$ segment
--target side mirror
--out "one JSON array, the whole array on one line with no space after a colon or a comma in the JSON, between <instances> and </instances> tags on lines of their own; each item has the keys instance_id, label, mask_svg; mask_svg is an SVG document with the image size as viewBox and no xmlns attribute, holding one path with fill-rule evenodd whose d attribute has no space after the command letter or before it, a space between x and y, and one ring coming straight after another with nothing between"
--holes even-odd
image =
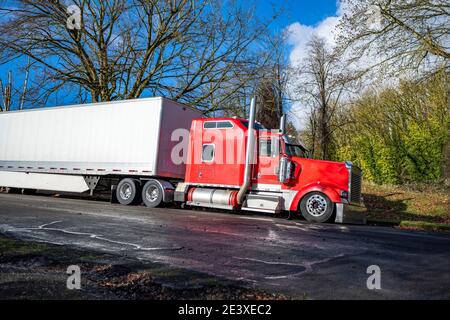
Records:
<instances>
[{"instance_id":1,"label":"side mirror","mask_svg":"<svg viewBox=\"0 0 450 320\"><path fill-rule=\"evenodd\" d=\"M292 170L292 162L286 157L282 156L280 159L279 167L279 171L278 178L279 182L284 183L288 182L291 176Z\"/></svg>"}]
</instances>

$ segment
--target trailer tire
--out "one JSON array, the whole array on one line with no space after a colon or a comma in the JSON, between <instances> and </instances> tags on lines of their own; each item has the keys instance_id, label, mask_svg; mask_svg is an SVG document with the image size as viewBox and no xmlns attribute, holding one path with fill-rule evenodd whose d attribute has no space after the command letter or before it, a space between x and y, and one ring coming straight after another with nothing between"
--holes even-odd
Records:
<instances>
[{"instance_id":1,"label":"trailer tire","mask_svg":"<svg viewBox=\"0 0 450 320\"><path fill-rule=\"evenodd\" d=\"M140 181L136 179L124 178L126 179L121 180L118 185L116 191L116 196L119 203L123 205L129 205L136 204L140 202Z\"/></svg>"},{"instance_id":2,"label":"trailer tire","mask_svg":"<svg viewBox=\"0 0 450 320\"><path fill-rule=\"evenodd\" d=\"M303 197L300 203L300 210L303 217L309 222L320 223L324 223L328 221L332 218L334 210L334 205L327 195L323 193L319 192L311 192Z\"/></svg>"},{"instance_id":3,"label":"trailer tire","mask_svg":"<svg viewBox=\"0 0 450 320\"><path fill-rule=\"evenodd\" d=\"M150 181L147 181L142 190L142 198L145 205L150 208L154 208L162 206L163 202L163 195L164 191L161 187L161 186L158 182L153 180L148 180Z\"/></svg>"}]
</instances>

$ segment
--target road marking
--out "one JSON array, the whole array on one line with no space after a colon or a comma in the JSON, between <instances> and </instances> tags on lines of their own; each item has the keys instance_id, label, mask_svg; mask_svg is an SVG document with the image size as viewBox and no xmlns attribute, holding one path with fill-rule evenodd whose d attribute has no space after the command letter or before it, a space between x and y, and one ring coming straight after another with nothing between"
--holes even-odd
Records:
<instances>
[{"instance_id":1,"label":"road marking","mask_svg":"<svg viewBox=\"0 0 450 320\"><path fill-rule=\"evenodd\" d=\"M302 226L290 225L278 224L274 224L278 227L290 229L295 229L305 231L310 231L309 228Z\"/></svg>"},{"instance_id":2,"label":"road marking","mask_svg":"<svg viewBox=\"0 0 450 320\"><path fill-rule=\"evenodd\" d=\"M256 262L262 263L270 265L284 265L295 266L304 267L303 264L297 264L285 262L278 262L266 261L257 259L241 257L232 257L239 260L244 260Z\"/></svg>"},{"instance_id":3,"label":"road marking","mask_svg":"<svg viewBox=\"0 0 450 320\"><path fill-rule=\"evenodd\" d=\"M67 234L77 235L82 236L87 236L90 238L111 243L117 244L134 247L136 251L137 250L148 251L174 250L180 250L184 247L143 247L137 244L126 242L118 241L106 238L100 235L90 233L71 231L65 229L55 228L49 228L48 226L63 222L59 220L55 221L41 225L37 227L19 228L13 227L8 225L3 225L5 224L0 225L0 229L5 229L6 226L6 230L10 231L18 231L23 230L36 231L34 230L43 231L52 231L61 232Z\"/></svg>"},{"instance_id":4,"label":"road marking","mask_svg":"<svg viewBox=\"0 0 450 320\"><path fill-rule=\"evenodd\" d=\"M321 260L309 262L305 262L304 264L300 265L306 269L302 271L297 273L290 274L279 276L271 276L265 277L265 279L272 280L276 280L301 276L301 275L305 273L312 272L314 268L313 269L314 265L328 262L334 259L339 258L340 258L346 255L342 254L340 254L330 258L326 258Z\"/></svg>"},{"instance_id":5,"label":"road marking","mask_svg":"<svg viewBox=\"0 0 450 320\"><path fill-rule=\"evenodd\" d=\"M270 228L269 233L267 239L269 240L276 241L280 238L279 237L275 231L271 229Z\"/></svg>"},{"instance_id":6,"label":"road marking","mask_svg":"<svg viewBox=\"0 0 450 320\"><path fill-rule=\"evenodd\" d=\"M260 221L273 222L274 220L270 218L266 218L252 217L239 216L240 219L255 220Z\"/></svg>"},{"instance_id":7,"label":"road marking","mask_svg":"<svg viewBox=\"0 0 450 320\"><path fill-rule=\"evenodd\" d=\"M346 255L340 254L335 256L315 261L300 263L301 264L285 262L280 262L266 261L257 259L241 257L232 257L239 260L244 260L261 263L269 265L283 265L301 267L305 269L301 271L294 273L284 275L276 276L267 276L263 279L271 280L275 280L289 278L299 276L305 273L313 271L313 266L317 264L325 263L337 258L340 258Z\"/></svg>"},{"instance_id":8,"label":"road marking","mask_svg":"<svg viewBox=\"0 0 450 320\"><path fill-rule=\"evenodd\" d=\"M84 209L76 210L60 207L55 208L44 206L38 206L25 204L24 206L29 208L55 212L59 213L80 214L88 216L103 217L107 217L121 220L140 221L138 222L158 224L161 222L149 218L154 218L150 215L146 216L142 215L142 212L135 212L142 216L142 217L126 215L126 211L127 207L119 206L115 208L111 207L101 208L88 208ZM102 211L92 212L86 210L100 210Z\"/></svg>"}]
</instances>

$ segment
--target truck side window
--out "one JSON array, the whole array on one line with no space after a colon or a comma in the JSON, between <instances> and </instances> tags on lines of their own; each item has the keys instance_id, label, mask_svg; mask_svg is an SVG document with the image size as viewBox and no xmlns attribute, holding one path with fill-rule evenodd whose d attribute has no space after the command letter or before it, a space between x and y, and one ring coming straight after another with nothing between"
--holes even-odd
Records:
<instances>
[{"instance_id":1,"label":"truck side window","mask_svg":"<svg viewBox=\"0 0 450 320\"><path fill-rule=\"evenodd\" d=\"M233 124L229 121L217 121L219 122L213 121L207 121L209 122L205 122L203 128L206 129L220 129L233 128Z\"/></svg>"},{"instance_id":2,"label":"truck side window","mask_svg":"<svg viewBox=\"0 0 450 320\"><path fill-rule=\"evenodd\" d=\"M204 145L203 146L202 157L202 161L205 162L212 162L214 159L214 145L210 144L206 144Z\"/></svg>"},{"instance_id":3,"label":"truck side window","mask_svg":"<svg viewBox=\"0 0 450 320\"><path fill-rule=\"evenodd\" d=\"M276 138L272 138L272 140L266 139L261 139L259 143L259 156L266 157L276 157L280 155L280 147L279 140Z\"/></svg>"},{"instance_id":4,"label":"truck side window","mask_svg":"<svg viewBox=\"0 0 450 320\"><path fill-rule=\"evenodd\" d=\"M233 128L233 126L231 122L227 121L219 121L221 122L217 122L217 128Z\"/></svg>"},{"instance_id":5,"label":"truck side window","mask_svg":"<svg viewBox=\"0 0 450 320\"><path fill-rule=\"evenodd\" d=\"M259 156L264 157L270 157L271 155L271 144L272 146L271 140L267 139L261 139L259 143Z\"/></svg>"},{"instance_id":6,"label":"truck side window","mask_svg":"<svg viewBox=\"0 0 450 320\"><path fill-rule=\"evenodd\" d=\"M205 122L204 124L204 128L207 129L212 129L216 128L217 124L216 122Z\"/></svg>"}]
</instances>

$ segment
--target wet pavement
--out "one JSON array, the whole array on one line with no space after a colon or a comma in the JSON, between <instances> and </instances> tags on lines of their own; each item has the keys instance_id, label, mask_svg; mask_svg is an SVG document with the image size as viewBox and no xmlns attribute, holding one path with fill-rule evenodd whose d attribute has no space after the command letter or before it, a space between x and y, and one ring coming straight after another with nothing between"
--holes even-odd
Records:
<instances>
[{"instance_id":1,"label":"wet pavement","mask_svg":"<svg viewBox=\"0 0 450 320\"><path fill-rule=\"evenodd\" d=\"M165 208L159 209L113 205L106 202L39 196L0 194L0 231L19 238L92 249L152 262L157 262L246 282L253 287L289 295L295 298L320 299L450 299L450 234L403 231L387 227L309 224L301 220L288 220L260 215L237 214ZM381 290L369 290L366 284L368 277L367 268L372 265L379 266L381 271Z\"/></svg>"}]
</instances>

